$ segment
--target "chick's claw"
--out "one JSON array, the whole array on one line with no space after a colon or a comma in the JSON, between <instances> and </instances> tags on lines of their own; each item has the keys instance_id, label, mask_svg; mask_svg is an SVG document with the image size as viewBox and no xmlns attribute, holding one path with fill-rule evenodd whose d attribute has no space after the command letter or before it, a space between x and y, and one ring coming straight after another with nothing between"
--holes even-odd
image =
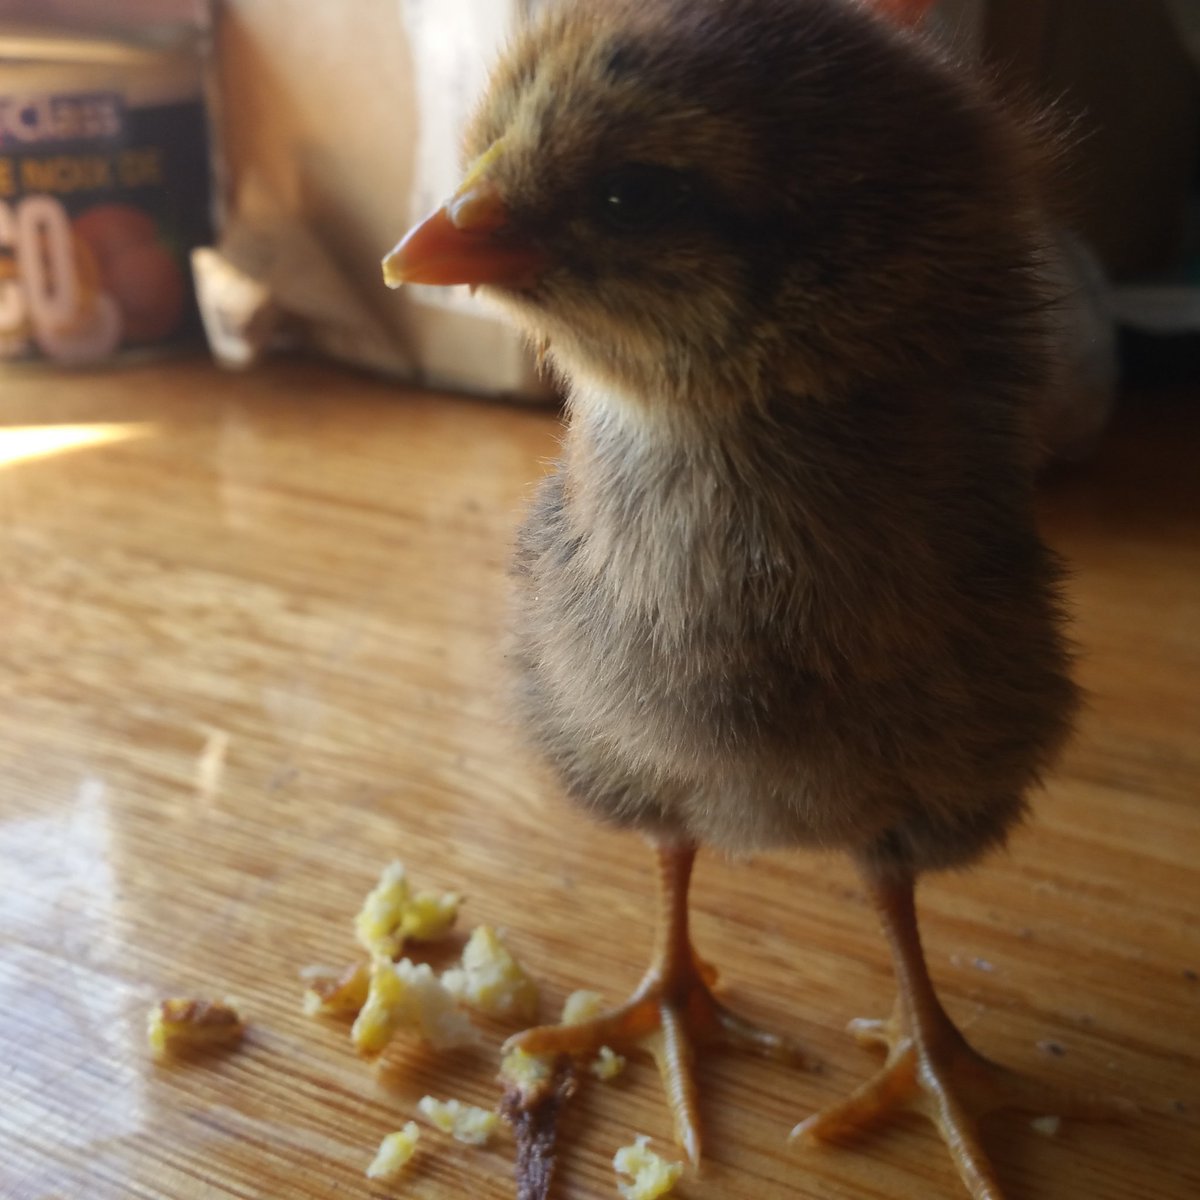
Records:
<instances>
[{"instance_id":1,"label":"chick's claw","mask_svg":"<svg viewBox=\"0 0 1200 1200\"><path fill-rule=\"evenodd\" d=\"M794 1041L761 1028L744 1019L717 1000L710 989L717 973L705 965L674 970L669 977L657 968L651 971L627 1003L583 1022L535 1027L511 1038L505 1047L538 1054L565 1053L577 1058L591 1058L604 1046L630 1047L664 1031L664 1016L683 1027L690 1039L703 1044L722 1044L799 1066L815 1066L814 1060Z\"/></svg>"},{"instance_id":2,"label":"chick's claw","mask_svg":"<svg viewBox=\"0 0 1200 1200\"><path fill-rule=\"evenodd\" d=\"M1003 1200L999 1184L981 1142L977 1122L983 1115L1006 1109L1088 1120L1113 1119L1133 1112L1133 1106L1121 1099L1058 1090L994 1063L974 1050L942 1007L931 982L920 943L911 882L882 880L868 875L869 889L893 955L900 987L897 1006L888 1020L852 1020L848 1030L862 1046L886 1052L884 1067L846 1099L808 1118L793 1129L792 1138L810 1143L847 1141L896 1110L918 1111L936 1125L972 1200Z\"/></svg>"},{"instance_id":3,"label":"chick's claw","mask_svg":"<svg viewBox=\"0 0 1200 1200\"><path fill-rule=\"evenodd\" d=\"M622 1051L642 1046L655 1056L674 1118L677 1141L693 1162L699 1162L701 1142L694 1064L697 1046L723 1045L799 1066L814 1065L803 1049L789 1039L761 1029L732 1012L712 994L717 972L695 954L688 930L688 893L695 850L689 845L659 845L660 901L659 938L652 965L630 999L623 1005L584 1021L535 1028L511 1038L505 1048L540 1055L565 1055L578 1060L592 1059L606 1046Z\"/></svg>"},{"instance_id":4,"label":"chick's claw","mask_svg":"<svg viewBox=\"0 0 1200 1200\"><path fill-rule=\"evenodd\" d=\"M698 1046L723 1046L752 1052L790 1065L812 1067L814 1062L799 1045L786 1037L761 1029L730 1010L711 993L716 971L696 959L688 949L672 963L655 964L627 1003L584 1022L533 1028L510 1039L504 1050L520 1049L536 1055L567 1055L576 1059L592 1059L604 1045L623 1051L639 1047L648 1050L656 1060L675 1121L676 1139L692 1161L699 1162L701 1143L694 1064Z\"/></svg>"},{"instance_id":5,"label":"chick's claw","mask_svg":"<svg viewBox=\"0 0 1200 1200\"><path fill-rule=\"evenodd\" d=\"M979 1056L956 1035L943 1040L938 1052L901 1032L895 1019L888 1022L854 1022L850 1029L862 1044L882 1045L889 1051L886 1063L878 1073L842 1101L808 1118L793 1129L791 1137L811 1143L848 1141L896 1110L918 1110L937 1125L972 1200L1001 1200L1000 1188L980 1141L976 1121L981 1114L995 1106L991 1073L1004 1071Z\"/></svg>"},{"instance_id":6,"label":"chick's claw","mask_svg":"<svg viewBox=\"0 0 1200 1200\"><path fill-rule=\"evenodd\" d=\"M806 1119L793 1129L791 1138L811 1143L848 1141L897 1110L915 1110L930 1119L938 1128L972 1200L1002 1200L1002 1194L978 1133L978 1119L992 1112L1006 1109L1087 1120L1109 1120L1133 1113L1133 1106L1123 1099L1055 1089L992 1062L975 1052L949 1024L931 1041L904 1033L895 1017L888 1021L855 1021L850 1030L861 1044L886 1048L888 1060L878 1073L843 1100Z\"/></svg>"}]
</instances>

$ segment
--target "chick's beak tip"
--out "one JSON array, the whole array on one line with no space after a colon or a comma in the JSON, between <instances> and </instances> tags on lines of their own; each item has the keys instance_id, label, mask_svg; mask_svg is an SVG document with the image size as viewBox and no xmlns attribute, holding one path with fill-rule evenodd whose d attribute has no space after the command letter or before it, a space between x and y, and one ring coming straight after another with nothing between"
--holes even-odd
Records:
<instances>
[{"instance_id":1,"label":"chick's beak tip","mask_svg":"<svg viewBox=\"0 0 1200 1200\"><path fill-rule=\"evenodd\" d=\"M496 189L483 181L464 186L443 206L410 230L382 261L383 280L392 289L410 282L446 286L466 284L473 288L485 284L524 286L534 281L546 264L544 255L532 243L508 233L509 215Z\"/></svg>"}]
</instances>

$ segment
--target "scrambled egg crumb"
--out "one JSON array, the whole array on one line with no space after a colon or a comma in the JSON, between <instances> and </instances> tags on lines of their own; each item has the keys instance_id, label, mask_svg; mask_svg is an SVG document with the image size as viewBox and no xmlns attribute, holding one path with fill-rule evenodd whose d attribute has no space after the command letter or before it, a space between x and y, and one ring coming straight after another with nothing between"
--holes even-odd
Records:
<instances>
[{"instance_id":1,"label":"scrambled egg crumb","mask_svg":"<svg viewBox=\"0 0 1200 1200\"><path fill-rule=\"evenodd\" d=\"M306 968L302 975L308 984L304 997L304 1012L309 1016L357 1013L365 1003L369 992L370 964L365 961L360 961L338 972L325 968Z\"/></svg>"},{"instance_id":2,"label":"scrambled egg crumb","mask_svg":"<svg viewBox=\"0 0 1200 1200\"><path fill-rule=\"evenodd\" d=\"M462 898L460 894L455 892L441 893L423 889L414 896L405 919L407 936L419 941L432 941L444 936L455 923Z\"/></svg>"},{"instance_id":3,"label":"scrambled egg crumb","mask_svg":"<svg viewBox=\"0 0 1200 1200\"><path fill-rule=\"evenodd\" d=\"M569 995L564 1005L561 1022L566 1025L579 1024L593 1019L601 1014L603 1010L602 998L599 993L588 990L579 990ZM626 1059L607 1046L602 1046L589 1068L594 1076L603 1081L610 1081L622 1072L626 1064Z\"/></svg>"},{"instance_id":4,"label":"scrambled egg crumb","mask_svg":"<svg viewBox=\"0 0 1200 1200\"><path fill-rule=\"evenodd\" d=\"M415 1030L433 1049L442 1050L479 1043L479 1035L457 1004L455 998L441 983L427 964L414 964L406 958L394 963L380 956L372 964L367 998L351 1030L351 1042L360 1053L373 1054L382 1050L400 1030Z\"/></svg>"},{"instance_id":5,"label":"scrambled egg crumb","mask_svg":"<svg viewBox=\"0 0 1200 1200\"><path fill-rule=\"evenodd\" d=\"M601 1046L597 1057L590 1065L590 1071L597 1079L607 1082L619 1075L624 1069L626 1065L626 1060L623 1056L616 1054L609 1046Z\"/></svg>"},{"instance_id":6,"label":"scrambled egg crumb","mask_svg":"<svg viewBox=\"0 0 1200 1200\"><path fill-rule=\"evenodd\" d=\"M147 1034L151 1051L157 1056L162 1056L173 1046L191 1048L234 1044L242 1037L244 1026L240 1016L231 1003L182 998L171 998L162 1001L151 1009L148 1015Z\"/></svg>"},{"instance_id":7,"label":"scrambled egg crumb","mask_svg":"<svg viewBox=\"0 0 1200 1200\"><path fill-rule=\"evenodd\" d=\"M497 1113L455 1100L440 1101L431 1096L425 1096L418 1102L418 1111L432 1125L460 1142L471 1145L484 1145L499 1128L500 1119Z\"/></svg>"},{"instance_id":8,"label":"scrambled egg crumb","mask_svg":"<svg viewBox=\"0 0 1200 1200\"><path fill-rule=\"evenodd\" d=\"M579 1024L599 1016L603 1009L602 998L598 992L587 990L577 990L569 995L564 1004L561 1020L563 1024Z\"/></svg>"},{"instance_id":9,"label":"scrambled egg crumb","mask_svg":"<svg viewBox=\"0 0 1200 1200\"><path fill-rule=\"evenodd\" d=\"M550 1079L553 1071L554 1056L533 1054L517 1048L502 1059L499 1077L502 1082L526 1093L535 1092ZM561 1023L565 1025L577 1024L592 1019L603 1011L602 999L597 992L580 990L570 994L564 1004ZM626 1065L626 1059L607 1046L602 1046L589 1068L592 1074L602 1081L610 1081L622 1072Z\"/></svg>"},{"instance_id":10,"label":"scrambled egg crumb","mask_svg":"<svg viewBox=\"0 0 1200 1200\"><path fill-rule=\"evenodd\" d=\"M463 951L461 967L445 971L441 980L448 991L482 1013L495 1017L531 1020L535 1015L538 997L536 986L491 927L483 924L474 930Z\"/></svg>"},{"instance_id":11,"label":"scrambled egg crumb","mask_svg":"<svg viewBox=\"0 0 1200 1200\"><path fill-rule=\"evenodd\" d=\"M356 934L360 942L370 953L393 959L399 955L408 939L433 940L446 934L456 920L461 897L458 893L412 892L404 865L395 860L384 869L376 886L368 895L355 921Z\"/></svg>"},{"instance_id":12,"label":"scrambled egg crumb","mask_svg":"<svg viewBox=\"0 0 1200 1200\"><path fill-rule=\"evenodd\" d=\"M553 1061L549 1056L532 1054L522 1049L518 1048L505 1055L501 1062L499 1076L501 1081L525 1093L535 1092L550 1080L552 1075Z\"/></svg>"},{"instance_id":13,"label":"scrambled egg crumb","mask_svg":"<svg viewBox=\"0 0 1200 1200\"><path fill-rule=\"evenodd\" d=\"M648 1136L638 1135L633 1144L619 1149L613 1157L613 1167L618 1174L629 1176L633 1182L618 1181L618 1189L625 1200L655 1200L669 1193L682 1173L682 1164L668 1162L648 1148Z\"/></svg>"},{"instance_id":14,"label":"scrambled egg crumb","mask_svg":"<svg viewBox=\"0 0 1200 1200\"><path fill-rule=\"evenodd\" d=\"M398 1176L414 1155L421 1131L415 1122L409 1120L400 1131L394 1132L384 1137L376 1155L366 1171L368 1178L389 1180Z\"/></svg>"}]
</instances>

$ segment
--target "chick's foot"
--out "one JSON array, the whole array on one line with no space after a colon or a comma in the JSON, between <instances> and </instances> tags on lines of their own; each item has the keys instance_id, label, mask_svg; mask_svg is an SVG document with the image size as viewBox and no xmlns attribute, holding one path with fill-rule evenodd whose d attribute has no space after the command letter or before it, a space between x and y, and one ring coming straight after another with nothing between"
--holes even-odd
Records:
<instances>
[{"instance_id":1,"label":"chick's foot","mask_svg":"<svg viewBox=\"0 0 1200 1200\"><path fill-rule=\"evenodd\" d=\"M655 1056L674 1118L676 1139L693 1163L699 1162L701 1147L698 1094L694 1068L697 1046L723 1045L799 1066L812 1066L812 1060L796 1042L753 1025L727 1008L711 993L717 972L697 957L690 941L687 924L687 892L694 855L693 847L664 846L658 848L662 882L662 916L658 945L652 965L629 1000L621 1006L580 1023L538 1027L512 1037L504 1049L520 1049L536 1055L564 1055L582 1061L595 1058L603 1046L622 1051L643 1047Z\"/></svg>"},{"instance_id":2,"label":"chick's foot","mask_svg":"<svg viewBox=\"0 0 1200 1200\"><path fill-rule=\"evenodd\" d=\"M901 991L895 1012L888 1021L855 1020L849 1029L862 1045L885 1050L887 1058L879 1072L842 1101L815 1114L793 1128L792 1137L811 1143L846 1141L896 1110L918 1111L936 1125L972 1200L1003 1200L999 1183L979 1137L978 1119L992 1112L1009 1108L1036 1115L1094 1120L1116 1119L1135 1110L1123 1099L1058 1089L994 1063L973 1050L945 1012L932 989L920 947L910 888L893 890L885 887L875 897L895 959Z\"/></svg>"}]
</instances>

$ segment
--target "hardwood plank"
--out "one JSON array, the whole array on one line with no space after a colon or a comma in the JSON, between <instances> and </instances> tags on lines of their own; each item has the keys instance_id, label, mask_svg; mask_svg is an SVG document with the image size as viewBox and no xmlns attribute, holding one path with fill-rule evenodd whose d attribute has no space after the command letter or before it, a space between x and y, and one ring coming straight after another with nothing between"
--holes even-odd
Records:
<instances>
[{"instance_id":1,"label":"hardwood plank","mask_svg":"<svg viewBox=\"0 0 1200 1200\"><path fill-rule=\"evenodd\" d=\"M6 375L0 399L0 458L24 426L118 424L131 436L0 466L0 938L0 1029L6 1100L0 1108L0 1195L13 1200L150 1198L509 1195L507 1146L475 1151L428 1134L411 1178L389 1190L362 1177L380 1136L404 1123L425 1092L492 1104L499 1028L488 1028L486 1051L439 1056L402 1041L378 1071L352 1054L345 1025L301 1014L299 967L354 957L351 919L382 865L400 856L421 883L467 892L462 924L498 923L541 984L546 1015L575 987L596 986L615 1001L638 979L651 942L652 864L631 839L593 826L562 803L507 721L502 642L507 549L530 484L556 449L552 415L412 392L300 361L234 377L188 361L78 376ZM1073 562L1081 677L1092 697L1077 740L1009 851L971 873L928 880L920 898L933 972L980 1048L1019 1067L1132 1096L1145 1110L1125 1126L1066 1125L1055 1139L1038 1137L1020 1117L994 1123L990 1141L1013 1200L1192 1198L1200 1188L1200 959L1197 785L1200 756L1200 405L1133 406L1094 462L1052 475L1044 491L1045 528ZM729 1057L704 1065L709 1157L681 1196L835 1199L958 1197L947 1158L928 1127L903 1121L850 1150L798 1153L784 1141L791 1124L862 1079L873 1063L841 1031L850 1016L883 1013L892 998L885 950L847 864L818 856L766 855L754 865L703 858L697 870L696 937L747 1014L796 1032L828 1065L820 1075ZM564 1149L562 1197L614 1196L610 1154L636 1132L670 1136L653 1068L638 1061L614 1084L586 1089ZM156 1066L145 1051L144 1011L163 994L236 995L251 1024L243 1047L208 1059Z\"/></svg>"}]
</instances>

